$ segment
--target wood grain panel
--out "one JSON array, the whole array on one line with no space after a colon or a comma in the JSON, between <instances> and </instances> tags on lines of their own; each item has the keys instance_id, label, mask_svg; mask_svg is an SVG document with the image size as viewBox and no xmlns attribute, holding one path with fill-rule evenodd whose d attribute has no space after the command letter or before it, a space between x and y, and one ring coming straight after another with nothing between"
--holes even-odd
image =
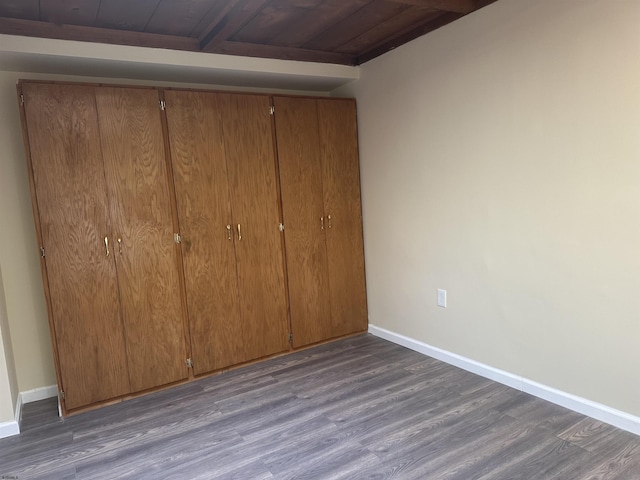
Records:
<instances>
[{"instance_id":1,"label":"wood grain panel","mask_svg":"<svg viewBox=\"0 0 640 480\"><path fill-rule=\"evenodd\" d=\"M187 378L183 315L177 265L179 250L173 239L173 225L157 90L147 89L105 88L96 88L96 95L107 184L111 200L114 237L122 239L121 249L114 245L125 329L132 391L139 391Z\"/></svg>"},{"instance_id":2,"label":"wood grain panel","mask_svg":"<svg viewBox=\"0 0 640 480\"><path fill-rule=\"evenodd\" d=\"M384 0L374 0L353 14L339 21L316 37L303 45L304 48L313 50L332 51L356 37L376 26L387 19L396 15L409 8L408 6Z\"/></svg>"},{"instance_id":3,"label":"wood grain panel","mask_svg":"<svg viewBox=\"0 0 640 480\"><path fill-rule=\"evenodd\" d=\"M191 37L199 39L205 34L215 29L220 23L227 13L231 11L240 0L229 0L224 2L215 2L210 10L200 20L190 35Z\"/></svg>"},{"instance_id":4,"label":"wood grain panel","mask_svg":"<svg viewBox=\"0 0 640 480\"><path fill-rule=\"evenodd\" d=\"M211 26L210 30L202 32L199 38L201 50L209 52L213 51L216 47L230 38L239 30L256 16L269 0L243 0L236 3L232 9L226 13L219 23Z\"/></svg>"},{"instance_id":5,"label":"wood grain panel","mask_svg":"<svg viewBox=\"0 0 640 480\"><path fill-rule=\"evenodd\" d=\"M185 36L189 36L195 28L216 2L209 0L182 0L178 2L169 0L161 0L157 8L150 19L146 27L147 32L169 35Z\"/></svg>"},{"instance_id":6,"label":"wood grain panel","mask_svg":"<svg viewBox=\"0 0 640 480\"><path fill-rule=\"evenodd\" d=\"M94 24L100 4L100 0L40 0L40 19L57 24L69 24L90 26Z\"/></svg>"},{"instance_id":7,"label":"wood grain panel","mask_svg":"<svg viewBox=\"0 0 640 480\"><path fill-rule=\"evenodd\" d=\"M59 373L66 396L66 409L72 409L126 394L130 391L127 367L123 327L121 319L113 253L106 255L104 237L112 238L93 87L85 87L23 83L23 90L36 196L38 205L48 279L50 306L54 328L53 334L57 347Z\"/></svg>"},{"instance_id":8,"label":"wood grain panel","mask_svg":"<svg viewBox=\"0 0 640 480\"><path fill-rule=\"evenodd\" d=\"M180 229L176 199L175 185L171 160L169 137L165 104L164 91L158 91L158 97L162 105L163 112L160 116L164 144L165 160L165 165L167 169L167 183L169 190L171 211L173 227L173 231L180 233ZM175 257L177 273L178 277L182 310L183 329L183 337L186 357L191 360L192 354L186 294L185 278L182 249L177 247ZM188 368L188 374L189 380L194 378L193 368Z\"/></svg>"},{"instance_id":9,"label":"wood grain panel","mask_svg":"<svg viewBox=\"0 0 640 480\"><path fill-rule=\"evenodd\" d=\"M296 24L302 17L320 4L320 0L308 0L304 2L292 0L274 0L262 9L259 14L234 35L231 40L250 43L267 43L281 32L286 31L292 26Z\"/></svg>"},{"instance_id":10,"label":"wood grain panel","mask_svg":"<svg viewBox=\"0 0 640 480\"><path fill-rule=\"evenodd\" d=\"M100 27L142 32L159 4L160 0L137 0L133 1L127 0L107 0L109 1L101 1L95 24Z\"/></svg>"},{"instance_id":11,"label":"wood grain panel","mask_svg":"<svg viewBox=\"0 0 640 480\"><path fill-rule=\"evenodd\" d=\"M325 228L324 198L322 184L322 169L320 159L320 141L316 99L305 98L274 97L277 142L282 204L285 228L285 238L291 319L294 347L318 342L334 336L332 330Z\"/></svg>"},{"instance_id":12,"label":"wood grain panel","mask_svg":"<svg viewBox=\"0 0 640 480\"><path fill-rule=\"evenodd\" d=\"M24 80L19 80L16 88L17 98L20 105L19 109L27 170L36 237L38 253L42 254L40 249L43 244L41 220L38 206L36 189L35 185L33 165L29 140L23 91ZM55 329L49 283L45 257L41 255L40 259L41 275L47 312L47 316L50 334L50 339L53 355L56 378L56 383L59 391L63 383L61 375L58 348L55 335ZM61 415L66 415L67 410L62 396L59 392L56 396L56 402L59 401L60 411ZM22 430L22 423L20 427Z\"/></svg>"},{"instance_id":13,"label":"wood grain panel","mask_svg":"<svg viewBox=\"0 0 640 480\"><path fill-rule=\"evenodd\" d=\"M235 251L233 236L235 230L228 231L226 227L233 224L229 194L221 115L216 94L202 92L166 91L168 128L182 242L194 372L198 375L244 361L243 328L240 316Z\"/></svg>"},{"instance_id":14,"label":"wood grain panel","mask_svg":"<svg viewBox=\"0 0 640 480\"><path fill-rule=\"evenodd\" d=\"M355 13L361 8L369 3L372 0L354 0L347 2L343 0L328 0L320 3L316 8L300 18L296 23L289 26L269 42L271 45L291 47L301 47L308 42L341 20Z\"/></svg>"},{"instance_id":15,"label":"wood grain panel","mask_svg":"<svg viewBox=\"0 0 640 480\"><path fill-rule=\"evenodd\" d=\"M361 206L356 114L355 101L318 99L318 106L323 172L323 182L325 201L325 211L330 218L327 229L327 245L331 299L331 313L334 331L339 335L366 330L368 321L367 315Z\"/></svg>"},{"instance_id":16,"label":"wood grain panel","mask_svg":"<svg viewBox=\"0 0 640 480\"><path fill-rule=\"evenodd\" d=\"M129 45L153 48L163 48L192 51L198 50L198 43L196 39L167 35L126 31L76 25L62 25L45 22L0 17L0 33L4 34L72 40L87 42L94 42L123 45Z\"/></svg>"},{"instance_id":17,"label":"wood grain panel","mask_svg":"<svg viewBox=\"0 0 640 480\"><path fill-rule=\"evenodd\" d=\"M240 304L243 326L242 334L246 360L258 358L287 350L289 326L287 311L281 233L278 228L280 221L276 170L269 97L257 95L221 94L219 100L222 118L233 215L234 221ZM241 227L241 240L237 231L238 223Z\"/></svg>"},{"instance_id":18,"label":"wood grain panel","mask_svg":"<svg viewBox=\"0 0 640 480\"><path fill-rule=\"evenodd\" d=\"M33 20L40 20L40 4L39 0L0 0L0 16L5 17L19 18Z\"/></svg>"}]
</instances>

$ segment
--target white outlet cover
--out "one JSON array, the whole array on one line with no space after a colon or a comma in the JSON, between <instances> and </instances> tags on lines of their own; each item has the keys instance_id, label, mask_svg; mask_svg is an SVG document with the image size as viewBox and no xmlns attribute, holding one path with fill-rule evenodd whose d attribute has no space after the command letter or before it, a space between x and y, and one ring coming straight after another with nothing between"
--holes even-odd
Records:
<instances>
[{"instance_id":1,"label":"white outlet cover","mask_svg":"<svg viewBox=\"0 0 640 480\"><path fill-rule=\"evenodd\" d=\"M437 305L440 307L446 308L447 306L447 291L442 289L437 289Z\"/></svg>"}]
</instances>

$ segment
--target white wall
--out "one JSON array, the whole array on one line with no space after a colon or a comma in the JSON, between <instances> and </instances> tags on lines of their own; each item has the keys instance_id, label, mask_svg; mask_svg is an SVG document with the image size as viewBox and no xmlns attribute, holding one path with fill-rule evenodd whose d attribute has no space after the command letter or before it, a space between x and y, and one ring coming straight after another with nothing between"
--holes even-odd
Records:
<instances>
[{"instance_id":1,"label":"white wall","mask_svg":"<svg viewBox=\"0 0 640 480\"><path fill-rule=\"evenodd\" d=\"M361 66L360 79L334 93L357 98L358 106L365 246L370 323L549 386L640 416L640 347L640 23L640 3L636 0L502 0ZM436 288L448 289L448 309L436 307Z\"/></svg>"}]
</instances>

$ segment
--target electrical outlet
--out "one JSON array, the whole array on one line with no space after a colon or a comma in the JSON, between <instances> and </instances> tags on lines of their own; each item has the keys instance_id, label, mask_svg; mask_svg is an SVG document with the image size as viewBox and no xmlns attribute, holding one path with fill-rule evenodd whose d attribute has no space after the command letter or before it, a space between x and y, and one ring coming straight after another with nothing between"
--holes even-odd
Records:
<instances>
[{"instance_id":1,"label":"electrical outlet","mask_svg":"<svg viewBox=\"0 0 640 480\"><path fill-rule=\"evenodd\" d=\"M447 291L442 289L437 289L437 305L440 307L446 308L447 306Z\"/></svg>"}]
</instances>

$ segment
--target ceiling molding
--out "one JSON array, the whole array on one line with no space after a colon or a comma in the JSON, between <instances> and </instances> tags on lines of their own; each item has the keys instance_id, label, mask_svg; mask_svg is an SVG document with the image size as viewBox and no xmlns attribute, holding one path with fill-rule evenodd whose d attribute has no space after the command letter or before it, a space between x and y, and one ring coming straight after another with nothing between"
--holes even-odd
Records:
<instances>
[{"instance_id":1,"label":"ceiling molding","mask_svg":"<svg viewBox=\"0 0 640 480\"><path fill-rule=\"evenodd\" d=\"M327 52L290 47L284 47L254 44L239 42L226 41L219 45L210 53L215 53L231 55L239 55L251 57L274 58L284 60L289 60L324 63L347 65L355 65L356 57L352 55L341 53Z\"/></svg>"},{"instance_id":2,"label":"ceiling molding","mask_svg":"<svg viewBox=\"0 0 640 480\"><path fill-rule=\"evenodd\" d=\"M224 86L307 92L329 92L359 78L359 68L345 65L226 55L208 53L149 48L8 35L0 35L0 70L40 74L69 75L79 77L109 78L138 80L153 84L169 82L173 83Z\"/></svg>"}]
</instances>

